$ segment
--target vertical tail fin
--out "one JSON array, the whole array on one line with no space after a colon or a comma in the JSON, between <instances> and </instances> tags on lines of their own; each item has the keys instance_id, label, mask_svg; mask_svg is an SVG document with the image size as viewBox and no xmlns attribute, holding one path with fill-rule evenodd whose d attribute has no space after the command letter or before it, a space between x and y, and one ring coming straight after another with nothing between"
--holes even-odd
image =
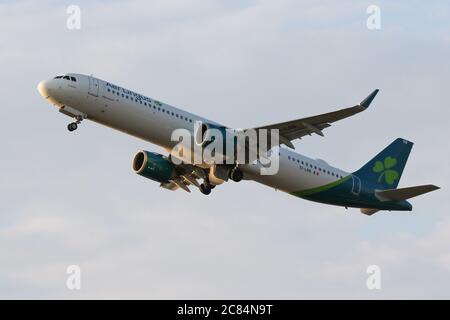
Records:
<instances>
[{"instance_id":1,"label":"vertical tail fin","mask_svg":"<svg viewBox=\"0 0 450 320\"><path fill-rule=\"evenodd\" d=\"M413 143L404 139L398 138L360 169L354 173L357 176L365 181L371 186L376 189L382 190L385 189L393 189L397 188L400 179L408 158L413 145Z\"/></svg>"}]
</instances>

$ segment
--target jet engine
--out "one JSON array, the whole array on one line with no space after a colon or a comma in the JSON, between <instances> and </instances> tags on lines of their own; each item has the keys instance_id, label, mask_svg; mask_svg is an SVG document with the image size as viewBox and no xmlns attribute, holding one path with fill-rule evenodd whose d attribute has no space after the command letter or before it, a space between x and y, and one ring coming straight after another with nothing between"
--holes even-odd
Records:
<instances>
[{"instance_id":1,"label":"jet engine","mask_svg":"<svg viewBox=\"0 0 450 320\"><path fill-rule=\"evenodd\" d=\"M220 135L225 146L226 139L232 139L232 132L225 127L207 123L201 123L201 125L197 126L194 135L194 139L196 144L200 146L205 147L209 144L214 141L217 136Z\"/></svg>"},{"instance_id":2,"label":"jet engine","mask_svg":"<svg viewBox=\"0 0 450 320\"><path fill-rule=\"evenodd\" d=\"M201 125L196 127L195 135L194 139L196 144L200 146L204 146L209 141L208 132L209 127L206 123L202 123Z\"/></svg>"},{"instance_id":3,"label":"jet engine","mask_svg":"<svg viewBox=\"0 0 450 320\"><path fill-rule=\"evenodd\" d=\"M207 123L203 123L199 126L196 126L194 133L194 141L196 145L201 146L201 150L210 149L211 153L208 153L208 156L217 157L214 159L220 159L220 163L226 163L230 158L234 159L236 143L236 139L235 130L229 129L225 127L213 124ZM202 153L202 157L207 155ZM227 144L232 144L230 145L227 148Z\"/></svg>"},{"instance_id":4,"label":"jet engine","mask_svg":"<svg viewBox=\"0 0 450 320\"><path fill-rule=\"evenodd\" d=\"M145 151L138 151L134 157L132 164L133 169L137 174L152 180L162 183L167 182L174 177L176 173L174 164L162 155L161 154Z\"/></svg>"}]
</instances>

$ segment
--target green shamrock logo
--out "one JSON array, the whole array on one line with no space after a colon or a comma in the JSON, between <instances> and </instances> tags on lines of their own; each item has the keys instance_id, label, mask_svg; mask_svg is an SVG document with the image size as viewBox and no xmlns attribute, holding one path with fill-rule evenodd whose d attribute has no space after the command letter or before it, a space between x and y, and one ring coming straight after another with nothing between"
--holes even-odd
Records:
<instances>
[{"instance_id":1,"label":"green shamrock logo","mask_svg":"<svg viewBox=\"0 0 450 320\"><path fill-rule=\"evenodd\" d=\"M378 180L380 183L384 176L384 178L385 182L390 185L394 184L394 183L399 177L398 171L391 169L396 166L397 162L397 159L389 156L384 159L384 162L378 161L377 160L373 168L373 172L378 173L380 173Z\"/></svg>"}]
</instances>

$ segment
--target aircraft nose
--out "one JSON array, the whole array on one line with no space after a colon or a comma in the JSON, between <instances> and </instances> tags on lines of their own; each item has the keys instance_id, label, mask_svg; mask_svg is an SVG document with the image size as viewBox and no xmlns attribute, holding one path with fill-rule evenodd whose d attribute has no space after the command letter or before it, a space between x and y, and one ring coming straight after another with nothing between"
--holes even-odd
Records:
<instances>
[{"instance_id":1,"label":"aircraft nose","mask_svg":"<svg viewBox=\"0 0 450 320\"><path fill-rule=\"evenodd\" d=\"M49 91L50 85L49 80L45 80L43 81L42 81L38 84L37 88L42 97L44 97L46 100L50 95L50 89Z\"/></svg>"}]
</instances>

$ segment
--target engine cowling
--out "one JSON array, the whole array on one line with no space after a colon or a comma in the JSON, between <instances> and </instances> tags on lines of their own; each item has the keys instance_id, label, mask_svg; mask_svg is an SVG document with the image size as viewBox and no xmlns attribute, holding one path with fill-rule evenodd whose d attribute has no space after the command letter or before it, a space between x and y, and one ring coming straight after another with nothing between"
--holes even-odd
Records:
<instances>
[{"instance_id":1,"label":"engine cowling","mask_svg":"<svg viewBox=\"0 0 450 320\"><path fill-rule=\"evenodd\" d=\"M231 139L230 132L228 132L227 128L208 123L203 123L197 127L194 135L195 143L200 146L205 147L213 141L218 133L221 137L224 145L227 139Z\"/></svg>"},{"instance_id":2,"label":"engine cowling","mask_svg":"<svg viewBox=\"0 0 450 320\"><path fill-rule=\"evenodd\" d=\"M202 123L201 125L196 128L196 130L194 138L196 144L200 146L204 146L208 141L207 130L208 132L209 127L206 123Z\"/></svg>"},{"instance_id":3,"label":"engine cowling","mask_svg":"<svg viewBox=\"0 0 450 320\"><path fill-rule=\"evenodd\" d=\"M176 175L174 164L160 154L146 151L140 151L136 153L133 159L132 164L133 169L137 174L147 178L161 183L170 181L169 180Z\"/></svg>"},{"instance_id":4,"label":"engine cowling","mask_svg":"<svg viewBox=\"0 0 450 320\"><path fill-rule=\"evenodd\" d=\"M208 148L210 152L206 154L202 154L202 156L209 156L203 160L209 163L211 162L210 157L215 157L215 161L221 161L218 163L226 163L230 159L234 159L236 147L236 135L234 130L213 124L207 123L202 123L201 125L196 127L194 133L194 140L196 145L201 146L202 151ZM227 147L230 142L232 144Z\"/></svg>"}]
</instances>

